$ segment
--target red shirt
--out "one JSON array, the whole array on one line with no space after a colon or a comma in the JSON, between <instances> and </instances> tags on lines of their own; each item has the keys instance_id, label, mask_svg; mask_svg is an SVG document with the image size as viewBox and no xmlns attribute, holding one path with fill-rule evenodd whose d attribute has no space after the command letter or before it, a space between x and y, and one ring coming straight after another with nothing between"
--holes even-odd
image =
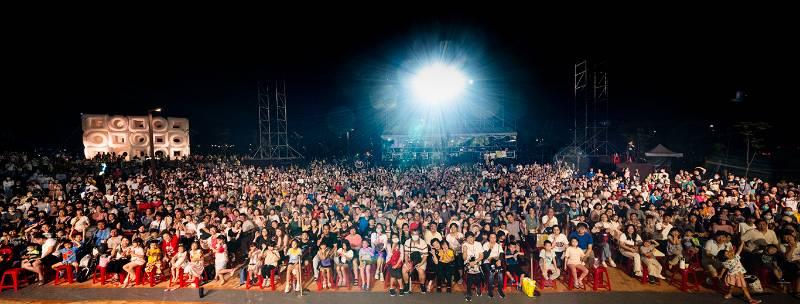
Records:
<instances>
[{"instance_id":1,"label":"red shirt","mask_svg":"<svg viewBox=\"0 0 800 304\"><path fill-rule=\"evenodd\" d=\"M169 257L173 257L177 252L178 242L178 238L176 237L172 237L170 241L171 242L167 242L162 240L161 245L161 249L165 256Z\"/></svg>"},{"instance_id":2,"label":"red shirt","mask_svg":"<svg viewBox=\"0 0 800 304\"><path fill-rule=\"evenodd\" d=\"M398 248L395 248L392 252L391 256L388 262L387 262L389 266L390 267L394 268L394 266L398 261L400 258L400 252Z\"/></svg>"}]
</instances>

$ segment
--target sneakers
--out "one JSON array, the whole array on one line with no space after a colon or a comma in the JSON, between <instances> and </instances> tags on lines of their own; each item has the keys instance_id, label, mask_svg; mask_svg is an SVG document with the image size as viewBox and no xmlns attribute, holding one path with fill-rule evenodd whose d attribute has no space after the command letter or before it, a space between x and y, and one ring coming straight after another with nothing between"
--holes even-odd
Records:
<instances>
[{"instance_id":1,"label":"sneakers","mask_svg":"<svg viewBox=\"0 0 800 304\"><path fill-rule=\"evenodd\" d=\"M610 266L616 268L617 266L614 261L613 259L609 259L609 261L608 262Z\"/></svg>"},{"instance_id":2,"label":"sneakers","mask_svg":"<svg viewBox=\"0 0 800 304\"><path fill-rule=\"evenodd\" d=\"M499 289L498 292L499 297L502 299L506 298L505 297L505 295L502 289Z\"/></svg>"},{"instance_id":3,"label":"sneakers","mask_svg":"<svg viewBox=\"0 0 800 304\"><path fill-rule=\"evenodd\" d=\"M396 294L394 289L390 289L389 292L389 293L391 297L395 297L396 295Z\"/></svg>"},{"instance_id":4,"label":"sneakers","mask_svg":"<svg viewBox=\"0 0 800 304\"><path fill-rule=\"evenodd\" d=\"M288 293L289 293L291 288L290 289L291 285L287 284L286 283L285 291L283 292Z\"/></svg>"},{"instance_id":5,"label":"sneakers","mask_svg":"<svg viewBox=\"0 0 800 304\"><path fill-rule=\"evenodd\" d=\"M488 296L490 299L494 297L493 291L491 289L488 293Z\"/></svg>"},{"instance_id":6,"label":"sneakers","mask_svg":"<svg viewBox=\"0 0 800 304\"><path fill-rule=\"evenodd\" d=\"M608 266L606 262L607 261L603 261L601 264L602 266L607 268Z\"/></svg>"},{"instance_id":7,"label":"sneakers","mask_svg":"<svg viewBox=\"0 0 800 304\"><path fill-rule=\"evenodd\" d=\"M384 281L384 274L385 273L381 272L379 277L379 281Z\"/></svg>"},{"instance_id":8,"label":"sneakers","mask_svg":"<svg viewBox=\"0 0 800 304\"><path fill-rule=\"evenodd\" d=\"M300 290L300 285L299 283L295 283L295 291L299 292Z\"/></svg>"},{"instance_id":9,"label":"sneakers","mask_svg":"<svg viewBox=\"0 0 800 304\"><path fill-rule=\"evenodd\" d=\"M472 297L469 295L468 294L465 298L466 303L467 302L471 302L472 301Z\"/></svg>"}]
</instances>

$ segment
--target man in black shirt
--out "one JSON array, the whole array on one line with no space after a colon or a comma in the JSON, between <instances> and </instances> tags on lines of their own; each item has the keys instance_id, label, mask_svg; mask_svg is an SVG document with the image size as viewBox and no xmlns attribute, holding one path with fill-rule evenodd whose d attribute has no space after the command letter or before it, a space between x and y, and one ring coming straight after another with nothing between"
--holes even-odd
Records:
<instances>
[{"instance_id":1,"label":"man in black shirt","mask_svg":"<svg viewBox=\"0 0 800 304\"><path fill-rule=\"evenodd\" d=\"M323 230L320 239L318 239L316 243L318 245L315 247L319 248L320 244L325 243L329 248L333 248L333 244L335 244L338 240L338 236L330 231L330 227L328 224L324 224L322 227ZM315 254L312 261L312 265L314 270L314 280L316 280L319 275L319 266L320 260Z\"/></svg>"}]
</instances>

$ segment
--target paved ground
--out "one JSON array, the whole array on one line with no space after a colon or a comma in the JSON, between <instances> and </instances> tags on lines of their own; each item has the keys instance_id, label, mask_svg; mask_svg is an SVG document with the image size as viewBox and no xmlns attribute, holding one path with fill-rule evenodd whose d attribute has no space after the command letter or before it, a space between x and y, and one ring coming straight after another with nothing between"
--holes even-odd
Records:
<instances>
[{"instance_id":1,"label":"paved ground","mask_svg":"<svg viewBox=\"0 0 800 304\"><path fill-rule=\"evenodd\" d=\"M335 292L309 292L301 297L294 294L285 294L278 292L235 290L224 289L206 290L206 296L200 300L197 289L181 289L166 293L162 289L148 288L116 289L112 288L65 288L48 286L24 288L17 292L7 291L0 293L0 303L44 303L48 304L63 303L149 303L157 302L186 303L208 302L217 303L337 303L346 304L401 303L405 304L422 303L464 303L463 294L414 294L402 297L390 297L385 293ZM742 299L736 298L725 301L720 294L707 292L691 293L613 292L597 293L545 293L540 297L532 299L525 297L519 293L510 294L506 299L490 299L485 296L473 299L473 303L546 303L550 304L569 303L605 304L612 303L645 303L649 304L702 303L745 303ZM766 303L800 303L798 300L783 294L757 296Z\"/></svg>"}]
</instances>

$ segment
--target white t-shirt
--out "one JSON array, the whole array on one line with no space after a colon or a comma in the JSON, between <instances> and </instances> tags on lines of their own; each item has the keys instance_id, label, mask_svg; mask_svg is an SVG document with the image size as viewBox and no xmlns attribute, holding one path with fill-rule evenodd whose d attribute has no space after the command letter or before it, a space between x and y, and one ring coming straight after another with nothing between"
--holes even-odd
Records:
<instances>
[{"instance_id":1,"label":"white t-shirt","mask_svg":"<svg viewBox=\"0 0 800 304\"><path fill-rule=\"evenodd\" d=\"M636 246L634 245L638 242L642 242L641 236L637 234L635 240L631 240L627 238L629 237L624 233L621 233L619 237L619 242L631 246Z\"/></svg>"},{"instance_id":2,"label":"white t-shirt","mask_svg":"<svg viewBox=\"0 0 800 304\"><path fill-rule=\"evenodd\" d=\"M465 262L466 262L472 257L478 258L483 251L483 247L480 243L476 242L473 242L473 244L468 244L470 243L466 242L462 245L462 251L467 253L467 258Z\"/></svg>"},{"instance_id":3,"label":"white t-shirt","mask_svg":"<svg viewBox=\"0 0 800 304\"><path fill-rule=\"evenodd\" d=\"M715 256L722 250L726 250L726 251L732 248L732 243L728 242L721 244L717 244L715 240L711 239L706 242L706 243L704 247L704 251L708 254L714 256Z\"/></svg>"},{"instance_id":4,"label":"white t-shirt","mask_svg":"<svg viewBox=\"0 0 800 304\"><path fill-rule=\"evenodd\" d=\"M486 263L487 262L488 263L489 258L491 258L498 259L500 255L503 251L502 247L503 246L498 243L494 243L496 244L492 247L489 242L487 242L481 247L483 247L483 251L489 251L489 255L488 257L484 257Z\"/></svg>"},{"instance_id":5,"label":"white t-shirt","mask_svg":"<svg viewBox=\"0 0 800 304\"><path fill-rule=\"evenodd\" d=\"M549 235L548 240L550 240L553 245L553 251L558 253L563 252L565 251L568 246L568 242L569 242L565 234L561 233L557 235L553 234Z\"/></svg>"},{"instance_id":6,"label":"white t-shirt","mask_svg":"<svg viewBox=\"0 0 800 304\"><path fill-rule=\"evenodd\" d=\"M554 215L550 224L547 224L548 220L550 220L549 216L547 215L546 215L542 217L541 222L542 226L545 228L556 226L558 225L558 220L556 216Z\"/></svg>"},{"instance_id":7,"label":"white t-shirt","mask_svg":"<svg viewBox=\"0 0 800 304\"><path fill-rule=\"evenodd\" d=\"M54 251L49 254L53 255L57 256L58 254L59 253L52 249L57 246L57 242L56 239L52 238L48 238L42 246L41 258L45 258L47 256L46 253L51 250L53 250Z\"/></svg>"}]
</instances>

